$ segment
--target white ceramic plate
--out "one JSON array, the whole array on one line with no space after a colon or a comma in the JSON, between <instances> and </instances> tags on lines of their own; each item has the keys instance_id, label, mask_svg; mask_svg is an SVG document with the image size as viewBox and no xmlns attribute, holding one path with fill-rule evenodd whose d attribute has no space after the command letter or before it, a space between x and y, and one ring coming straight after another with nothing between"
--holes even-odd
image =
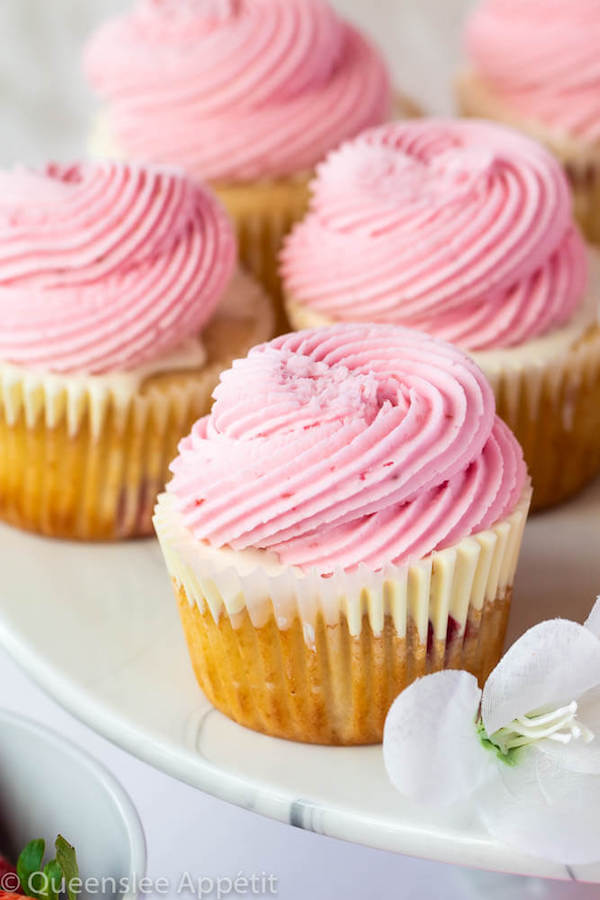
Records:
<instances>
[{"instance_id":1,"label":"white ceramic plate","mask_svg":"<svg viewBox=\"0 0 600 900\"><path fill-rule=\"evenodd\" d=\"M41 837L46 841L47 859L53 855L55 838L59 833L75 844L82 879L106 879L105 900L134 900L138 895L136 888L145 872L146 858L144 833L137 813L126 793L110 773L85 752L45 727L7 711L0 710L0 827L2 852L15 859L28 842ZM87 883L91 891L82 893L82 900L94 895L94 883ZM14 888L14 884L1 885L6 890Z\"/></svg>"},{"instance_id":2,"label":"white ceramic plate","mask_svg":"<svg viewBox=\"0 0 600 900\"><path fill-rule=\"evenodd\" d=\"M388 785L379 747L338 749L306 746L267 738L236 726L210 707L194 682L169 583L155 541L110 545L79 545L42 539L1 526L0 531L0 642L51 695L93 728L152 765L203 790L241 806L315 832L415 856L514 873L600 882L600 866L565 868L521 855L491 840L477 824L468 806L443 815L420 809L402 800ZM535 517L528 525L511 625L511 639L540 619L562 614L583 621L600 586L600 486L599 482L578 499L556 511Z\"/></svg>"}]
</instances>

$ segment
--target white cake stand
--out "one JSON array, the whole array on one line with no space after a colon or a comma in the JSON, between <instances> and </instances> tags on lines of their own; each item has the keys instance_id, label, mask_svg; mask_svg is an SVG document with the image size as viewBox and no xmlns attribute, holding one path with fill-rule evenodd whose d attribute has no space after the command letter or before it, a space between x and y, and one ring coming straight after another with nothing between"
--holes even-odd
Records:
<instances>
[{"instance_id":1,"label":"white cake stand","mask_svg":"<svg viewBox=\"0 0 600 900\"><path fill-rule=\"evenodd\" d=\"M600 865L568 869L523 855L493 840L482 830L468 805L444 814L422 809L405 801L388 785L379 748L321 748L270 739L234 725L211 707L197 687L190 668L171 590L155 540L111 545L84 545L43 539L0 526L0 643L51 695L92 728L150 764L202 790L243 807L305 829L386 850L497 871L600 883ZM556 511L533 517L527 529L510 629L511 639L539 620L558 615L583 620L600 590L600 481L578 499Z\"/></svg>"}]
</instances>

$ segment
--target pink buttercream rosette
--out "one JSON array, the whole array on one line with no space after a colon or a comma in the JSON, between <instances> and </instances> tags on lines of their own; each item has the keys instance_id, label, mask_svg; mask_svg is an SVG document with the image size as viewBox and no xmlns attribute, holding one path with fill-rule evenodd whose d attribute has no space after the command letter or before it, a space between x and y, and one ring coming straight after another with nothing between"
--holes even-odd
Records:
<instances>
[{"instance_id":1,"label":"pink buttercream rosette","mask_svg":"<svg viewBox=\"0 0 600 900\"><path fill-rule=\"evenodd\" d=\"M539 123L558 137L573 137L591 145L600 145L600 3L596 0L485 0L476 9L469 20L466 32L466 50L474 69L502 104L526 120Z\"/></svg>"},{"instance_id":2,"label":"pink buttercream rosette","mask_svg":"<svg viewBox=\"0 0 600 900\"><path fill-rule=\"evenodd\" d=\"M210 319L232 277L235 264L235 240L227 216L211 193L175 170L105 161L61 166L49 164L44 170L17 169L0 173L0 360L43 372L93 375L135 369L177 349L186 339L197 336Z\"/></svg>"},{"instance_id":3,"label":"pink buttercream rosette","mask_svg":"<svg viewBox=\"0 0 600 900\"><path fill-rule=\"evenodd\" d=\"M573 221L570 191L562 169L549 153L532 141L501 126L477 121L424 120L392 123L367 132L333 152L319 168L312 184L311 210L288 238L281 256L282 276L291 303L332 320L385 322L417 328L473 351L515 347L555 331L569 322L583 302L587 280L587 250Z\"/></svg>"},{"instance_id":4,"label":"pink buttercream rosette","mask_svg":"<svg viewBox=\"0 0 600 900\"><path fill-rule=\"evenodd\" d=\"M181 444L168 488L186 528L197 542L236 550L257 549L274 553L281 564L328 573L362 564L375 571L389 564L398 565L424 557L478 531L483 531L512 513L525 488L526 471L520 448L506 426L495 416L493 392L480 370L459 349L402 327L342 325L326 329L294 333L256 348L222 375L211 414L199 421Z\"/></svg>"},{"instance_id":5,"label":"pink buttercream rosette","mask_svg":"<svg viewBox=\"0 0 600 900\"><path fill-rule=\"evenodd\" d=\"M382 57L354 27L342 20L325 0L138 0L131 12L106 23L89 41L84 60L86 75L106 105L108 130L117 147L129 157L179 163L198 178L227 183L279 178L310 171L323 155L343 140L389 117L392 102L389 77Z\"/></svg>"}]
</instances>

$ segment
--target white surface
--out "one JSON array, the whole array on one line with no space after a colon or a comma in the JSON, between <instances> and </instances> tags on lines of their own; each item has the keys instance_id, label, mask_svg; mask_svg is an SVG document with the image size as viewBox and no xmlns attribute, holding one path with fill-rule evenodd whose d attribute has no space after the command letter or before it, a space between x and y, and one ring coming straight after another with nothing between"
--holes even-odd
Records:
<instances>
[{"instance_id":1,"label":"white surface","mask_svg":"<svg viewBox=\"0 0 600 900\"><path fill-rule=\"evenodd\" d=\"M490 874L403 857L322 837L263 818L207 796L148 767L102 739L64 712L24 675L0 649L0 704L24 712L75 740L108 766L128 790L143 819L148 845L148 877L156 884L161 877L176 887L186 871L196 877L234 877L239 873L273 873L278 879L278 897L282 900L367 900L530 900L593 900L598 897L598 887ZM179 894L186 900L194 897L190 892ZM174 889L168 896L172 900L177 896ZM160 897L156 892L145 896Z\"/></svg>"},{"instance_id":2,"label":"white surface","mask_svg":"<svg viewBox=\"0 0 600 900\"><path fill-rule=\"evenodd\" d=\"M388 786L379 747L341 749L304 746L271 739L240 728L212 709L195 684L162 559L156 541L97 546L56 542L0 527L0 570L3 574L3 595L0 607L0 643L50 692L86 722L143 759L189 783L242 806L316 832L428 858L524 874L569 877L565 868L522 856L488 838L467 807L440 815L408 804ZM583 621L600 584L600 538L597 525L600 511L600 481L577 500L559 510L534 518L527 528L511 625L513 637L534 621L561 613ZM599 866L574 869L574 877L600 882ZM561 553L555 553L559 534Z\"/></svg>"},{"instance_id":3,"label":"white surface","mask_svg":"<svg viewBox=\"0 0 600 900\"><path fill-rule=\"evenodd\" d=\"M111 886L105 894L107 900L115 900L117 894L125 900L134 900L133 887L146 872L145 842L140 820L129 798L111 774L89 756L54 732L12 712L0 709L0 835L2 852L11 853L13 859L32 839L43 838L46 842L46 859L54 857L54 840L59 833L76 844L81 879L110 878L119 886L123 878L133 890L113 892ZM85 891L82 900L91 896Z\"/></svg>"}]
</instances>

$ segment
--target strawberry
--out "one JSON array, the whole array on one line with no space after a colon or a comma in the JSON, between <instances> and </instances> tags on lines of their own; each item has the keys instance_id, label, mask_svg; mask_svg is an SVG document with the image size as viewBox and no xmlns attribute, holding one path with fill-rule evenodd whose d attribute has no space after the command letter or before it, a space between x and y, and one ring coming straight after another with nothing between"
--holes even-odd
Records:
<instances>
[{"instance_id":1,"label":"strawberry","mask_svg":"<svg viewBox=\"0 0 600 900\"><path fill-rule=\"evenodd\" d=\"M11 864L4 856L0 855L0 899L16 896L21 893L20 883L17 873L16 867Z\"/></svg>"},{"instance_id":2,"label":"strawberry","mask_svg":"<svg viewBox=\"0 0 600 900\"><path fill-rule=\"evenodd\" d=\"M16 867L11 864L5 857L0 854L0 880L4 875L11 874L16 874Z\"/></svg>"}]
</instances>

